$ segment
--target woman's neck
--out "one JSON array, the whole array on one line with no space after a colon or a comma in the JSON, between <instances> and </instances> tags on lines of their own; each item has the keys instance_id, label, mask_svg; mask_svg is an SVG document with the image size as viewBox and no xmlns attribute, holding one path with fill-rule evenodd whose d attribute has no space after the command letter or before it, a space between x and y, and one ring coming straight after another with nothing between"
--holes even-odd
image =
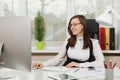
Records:
<instances>
[{"instance_id":1,"label":"woman's neck","mask_svg":"<svg viewBox=\"0 0 120 80\"><path fill-rule=\"evenodd\" d=\"M78 37L83 37L83 34L77 34L79 35L75 35Z\"/></svg>"}]
</instances>

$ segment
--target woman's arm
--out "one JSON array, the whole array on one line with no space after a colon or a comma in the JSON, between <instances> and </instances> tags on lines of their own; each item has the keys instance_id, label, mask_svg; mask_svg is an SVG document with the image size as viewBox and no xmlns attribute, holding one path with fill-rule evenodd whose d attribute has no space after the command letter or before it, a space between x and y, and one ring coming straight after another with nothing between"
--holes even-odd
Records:
<instances>
[{"instance_id":1,"label":"woman's arm","mask_svg":"<svg viewBox=\"0 0 120 80\"><path fill-rule=\"evenodd\" d=\"M99 41L94 39L92 40L93 48L93 53L95 57L96 60L92 62L90 62L80 63L80 67L87 67L91 66L96 67L104 67L104 59L105 61L102 51L98 42Z\"/></svg>"},{"instance_id":2,"label":"woman's arm","mask_svg":"<svg viewBox=\"0 0 120 80\"><path fill-rule=\"evenodd\" d=\"M58 65L64 60L66 53L66 48L67 40L66 40L59 51L58 55L51 59L42 63L44 64L42 65L47 66L54 66Z\"/></svg>"}]
</instances>

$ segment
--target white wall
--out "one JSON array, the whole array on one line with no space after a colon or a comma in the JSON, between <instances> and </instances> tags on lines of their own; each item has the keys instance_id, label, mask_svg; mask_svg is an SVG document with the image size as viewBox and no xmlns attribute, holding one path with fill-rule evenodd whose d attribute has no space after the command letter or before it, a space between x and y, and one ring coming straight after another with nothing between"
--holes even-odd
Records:
<instances>
[{"instance_id":1,"label":"white wall","mask_svg":"<svg viewBox=\"0 0 120 80\"><path fill-rule=\"evenodd\" d=\"M115 29L116 31L116 48L119 49L120 49L120 20L119 22L115 16L114 17L114 21L113 25L114 23L113 27L117 28ZM116 11L120 14L120 3L119 5L120 1L120 0L114 0L114 2L113 6Z\"/></svg>"}]
</instances>

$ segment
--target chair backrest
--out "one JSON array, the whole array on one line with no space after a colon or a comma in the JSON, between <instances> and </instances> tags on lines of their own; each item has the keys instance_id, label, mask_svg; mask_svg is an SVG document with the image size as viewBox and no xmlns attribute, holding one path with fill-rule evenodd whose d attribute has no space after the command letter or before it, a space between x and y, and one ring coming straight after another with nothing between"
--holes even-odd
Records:
<instances>
[{"instance_id":1,"label":"chair backrest","mask_svg":"<svg viewBox=\"0 0 120 80\"><path fill-rule=\"evenodd\" d=\"M92 38L100 40L99 39L99 24L94 20L96 19L87 19L87 26L89 30L90 36Z\"/></svg>"}]
</instances>

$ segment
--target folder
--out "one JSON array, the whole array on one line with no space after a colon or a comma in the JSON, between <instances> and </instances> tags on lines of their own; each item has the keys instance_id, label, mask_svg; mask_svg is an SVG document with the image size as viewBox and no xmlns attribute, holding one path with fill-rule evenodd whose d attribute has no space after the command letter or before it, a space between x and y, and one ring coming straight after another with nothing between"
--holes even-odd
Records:
<instances>
[{"instance_id":1,"label":"folder","mask_svg":"<svg viewBox=\"0 0 120 80\"><path fill-rule=\"evenodd\" d=\"M105 50L110 50L110 28L106 27L105 30Z\"/></svg>"},{"instance_id":2,"label":"folder","mask_svg":"<svg viewBox=\"0 0 120 80\"><path fill-rule=\"evenodd\" d=\"M100 46L102 50L105 50L105 28L104 27L100 27L99 30L99 34Z\"/></svg>"},{"instance_id":3,"label":"folder","mask_svg":"<svg viewBox=\"0 0 120 80\"><path fill-rule=\"evenodd\" d=\"M115 28L110 28L110 50L115 50Z\"/></svg>"}]
</instances>

